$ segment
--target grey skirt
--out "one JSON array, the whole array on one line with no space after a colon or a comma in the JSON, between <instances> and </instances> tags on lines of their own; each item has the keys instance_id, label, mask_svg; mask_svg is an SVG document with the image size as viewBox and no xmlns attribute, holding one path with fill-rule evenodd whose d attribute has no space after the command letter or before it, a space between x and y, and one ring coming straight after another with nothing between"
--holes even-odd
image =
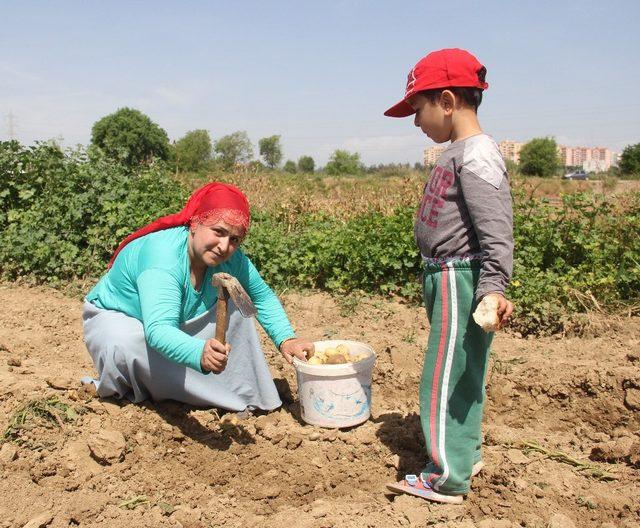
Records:
<instances>
[{"instance_id":1,"label":"grey skirt","mask_svg":"<svg viewBox=\"0 0 640 528\"><path fill-rule=\"evenodd\" d=\"M229 324L227 332L227 342L232 346L226 368L221 374L204 374L165 358L146 343L142 322L120 312L98 308L93 304L85 301L83 313L84 340L98 373L97 379L93 379L100 397L126 398L134 402L150 399L156 401L170 399L197 406L214 407L236 411L252 408L271 410L280 406L281 402L264 356L253 319L244 319L233 305L229 302ZM205 340L215 336L215 318L216 306L206 313L183 324L180 329L190 335Z\"/></svg>"}]
</instances>

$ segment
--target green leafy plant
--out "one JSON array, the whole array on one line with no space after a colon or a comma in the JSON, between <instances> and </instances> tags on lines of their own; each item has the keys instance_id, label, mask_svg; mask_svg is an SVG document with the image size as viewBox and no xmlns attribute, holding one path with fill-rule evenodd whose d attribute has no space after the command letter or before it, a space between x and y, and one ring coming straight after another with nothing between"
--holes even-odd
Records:
<instances>
[{"instance_id":1,"label":"green leafy plant","mask_svg":"<svg viewBox=\"0 0 640 528\"><path fill-rule=\"evenodd\" d=\"M0 217L0 274L6 279L29 277L40 282L54 283L86 277L95 277L104 272L106 264L120 240L133 231L159 215L176 211L181 207L189 191L171 179L169 172L161 165L151 165L134 174L124 165L112 161L101 155L89 158L84 151L71 151L65 154L49 146L39 145L27 148L18 147L13 143L0 143L0 174L6 193L1 202Z\"/></svg>"},{"instance_id":2,"label":"green leafy plant","mask_svg":"<svg viewBox=\"0 0 640 528\"><path fill-rule=\"evenodd\" d=\"M81 410L75 409L70 405L59 400L58 396L52 396L46 398L31 400L20 406L12 415L3 436L3 441L11 441L20 444L24 444L30 447L36 447L30 441L23 438L23 432L31 427L35 424L44 424L48 423L53 424L62 429L65 422L71 422L76 420Z\"/></svg>"},{"instance_id":3,"label":"green leafy plant","mask_svg":"<svg viewBox=\"0 0 640 528\"><path fill-rule=\"evenodd\" d=\"M138 505L148 504L150 501L146 495L139 495L126 500L119 503L117 507L124 509L131 510L135 509Z\"/></svg>"},{"instance_id":4,"label":"green leafy plant","mask_svg":"<svg viewBox=\"0 0 640 528\"><path fill-rule=\"evenodd\" d=\"M25 148L16 142L0 142L0 277L8 281L19 277L51 285L94 280L103 274L111 254L124 237L152 219L181 209L193 186L178 182L162 162L132 169L97 152L65 151L44 143ZM393 192L380 187L380 179L368 181L367 176L340 180L336 199L319 203L309 193L310 187L323 196L331 191L327 183L277 172L255 176L255 194L269 196L276 178L280 201L266 200L252 210L252 229L243 247L269 284L278 291L309 288L321 289L342 296L357 293L391 296L420 303L422 264L413 236L414 209L412 193L420 193L413 180L401 180ZM560 333L580 314L591 311L606 313L637 313L640 309L640 193L630 193L607 198L597 194L570 194L553 201L527 195L518 189L514 194L514 273L507 294L517 307L511 327L524 335ZM244 188L244 183L231 174L227 178Z\"/></svg>"},{"instance_id":5,"label":"green leafy plant","mask_svg":"<svg viewBox=\"0 0 640 528\"><path fill-rule=\"evenodd\" d=\"M602 481L608 481L617 480L616 476L609 473L599 466L588 462L584 462L573 457L561 451L546 448L535 442L527 441L522 443L521 449L526 456L532 452L539 453L552 460L575 467L578 472Z\"/></svg>"}]
</instances>

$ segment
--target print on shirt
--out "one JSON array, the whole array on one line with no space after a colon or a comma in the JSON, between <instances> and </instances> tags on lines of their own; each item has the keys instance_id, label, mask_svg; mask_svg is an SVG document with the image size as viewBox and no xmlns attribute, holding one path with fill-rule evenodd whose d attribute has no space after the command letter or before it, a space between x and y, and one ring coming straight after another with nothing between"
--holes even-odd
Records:
<instances>
[{"instance_id":1,"label":"print on shirt","mask_svg":"<svg viewBox=\"0 0 640 528\"><path fill-rule=\"evenodd\" d=\"M433 228L437 227L439 211L445 203L444 197L448 189L454 182L455 177L453 172L437 165L433 170L432 174L425 187L421 204L418 213L419 220L428 226Z\"/></svg>"}]
</instances>

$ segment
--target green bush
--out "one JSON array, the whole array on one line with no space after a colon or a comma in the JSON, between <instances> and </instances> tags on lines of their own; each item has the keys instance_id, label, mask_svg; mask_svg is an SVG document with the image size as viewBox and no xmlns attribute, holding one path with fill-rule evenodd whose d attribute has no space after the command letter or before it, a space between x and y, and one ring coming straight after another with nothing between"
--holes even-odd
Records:
<instances>
[{"instance_id":1,"label":"green bush","mask_svg":"<svg viewBox=\"0 0 640 528\"><path fill-rule=\"evenodd\" d=\"M24 277L43 283L65 283L80 278L96 279L105 271L107 262L120 239L157 216L180 210L190 191L172 179L165 165L153 164L136 172L101 156L89 157L81 150L63 153L57 147L41 144L26 148L15 142L0 143L0 275L5 279ZM565 195L560 205L518 194L514 198L514 235L516 245L513 280L506 294L517 304L513 327L524 334L546 334L561 331L571 315L589 310L616 311L623 307L636 310L640 300L640 193L616 197L616 202L596 195ZM276 212L253 211L252 231L243 246L269 284L275 288L317 288L343 295L356 291L395 296L414 302L421 300L421 261L413 237L414 207L400 207L391 214L373 213L345 218L336 211L330 213L302 212L291 217Z\"/></svg>"},{"instance_id":2,"label":"green bush","mask_svg":"<svg viewBox=\"0 0 640 528\"><path fill-rule=\"evenodd\" d=\"M2 230L0 241L0 272L4 278L14 279L19 276L29 276L38 281L52 283L86 277L96 277L103 273L108 259L120 240L134 230L157 216L178 210L187 195L186 190L171 180L161 166L153 165L133 175L123 166L100 156L89 159L83 151L76 151L65 154L55 148L41 144L27 148L20 147L16 142L0 142L0 180L2 184L0 219Z\"/></svg>"},{"instance_id":3,"label":"green bush","mask_svg":"<svg viewBox=\"0 0 640 528\"><path fill-rule=\"evenodd\" d=\"M552 205L544 201L516 196L514 212L514 235L515 239L514 272L511 285L507 293L516 303L518 313L513 325L525 334L551 333L561 329L568 314L583 312L587 309L615 309L622 305L635 305L640 297L640 194L630 195L629 201L616 208L612 202L586 194L563 195L562 206Z\"/></svg>"},{"instance_id":4,"label":"green bush","mask_svg":"<svg viewBox=\"0 0 640 528\"><path fill-rule=\"evenodd\" d=\"M624 215L609 202L590 195L564 195L562 206L552 205L542 200L516 197L514 211L514 236L516 244L513 279L506 295L515 301L517 310L512 327L524 334L550 334L562 330L570 315L592 309L615 309L636 304L640 299L640 195L634 195L624 207ZM247 251L270 284L279 288L295 287L318 288L341 293L357 290L380 294L394 294L410 300L419 300L421 263L413 238L414 208L405 207L388 216L377 214L361 216L343 222L328 216L308 216L297 225L288 228L269 216L260 216L247 242Z\"/></svg>"},{"instance_id":5,"label":"green bush","mask_svg":"<svg viewBox=\"0 0 640 528\"><path fill-rule=\"evenodd\" d=\"M392 293L416 300L419 293L420 258L414 243L411 225L414 211L404 208L389 216L374 214L359 217L343 222L325 215L309 215L289 233L286 227L273 218L259 214L247 240L245 249L270 284L278 288L292 287L319 288L335 292L358 290L375 293Z\"/></svg>"}]
</instances>

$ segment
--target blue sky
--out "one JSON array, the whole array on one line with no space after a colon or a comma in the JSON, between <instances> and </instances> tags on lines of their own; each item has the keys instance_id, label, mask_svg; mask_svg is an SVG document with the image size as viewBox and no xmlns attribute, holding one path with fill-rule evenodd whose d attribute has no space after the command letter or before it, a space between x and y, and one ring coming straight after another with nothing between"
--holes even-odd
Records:
<instances>
[{"instance_id":1,"label":"blue sky","mask_svg":"<svg viewBox=\"0 0 640 528\"><path fill-rule=\"evenodd\" d=\"M548 134L567 145L607 146L618 152L627 144L640 142L640 30L640 0L578 0L418 2L376 1L168 1L0 1L0 139L8 139L10 114L16 138L23 142L60 137L66 146L89 142L92 123L124 105L140 109L166 130L172 141L191 129L206 128L214 139L237 130L246 130L255 145L261 137L280 133L286 160L310 154L322 165L337 148L359 152L365 164L420 161L424 147L433 144L407 119L384 118L383 111L402 97L407 72L426 52L450 46L470 49L487 68L489 87L479 114L484 130L498 139L524 140Z\"/></svg>"}]
</instances>

